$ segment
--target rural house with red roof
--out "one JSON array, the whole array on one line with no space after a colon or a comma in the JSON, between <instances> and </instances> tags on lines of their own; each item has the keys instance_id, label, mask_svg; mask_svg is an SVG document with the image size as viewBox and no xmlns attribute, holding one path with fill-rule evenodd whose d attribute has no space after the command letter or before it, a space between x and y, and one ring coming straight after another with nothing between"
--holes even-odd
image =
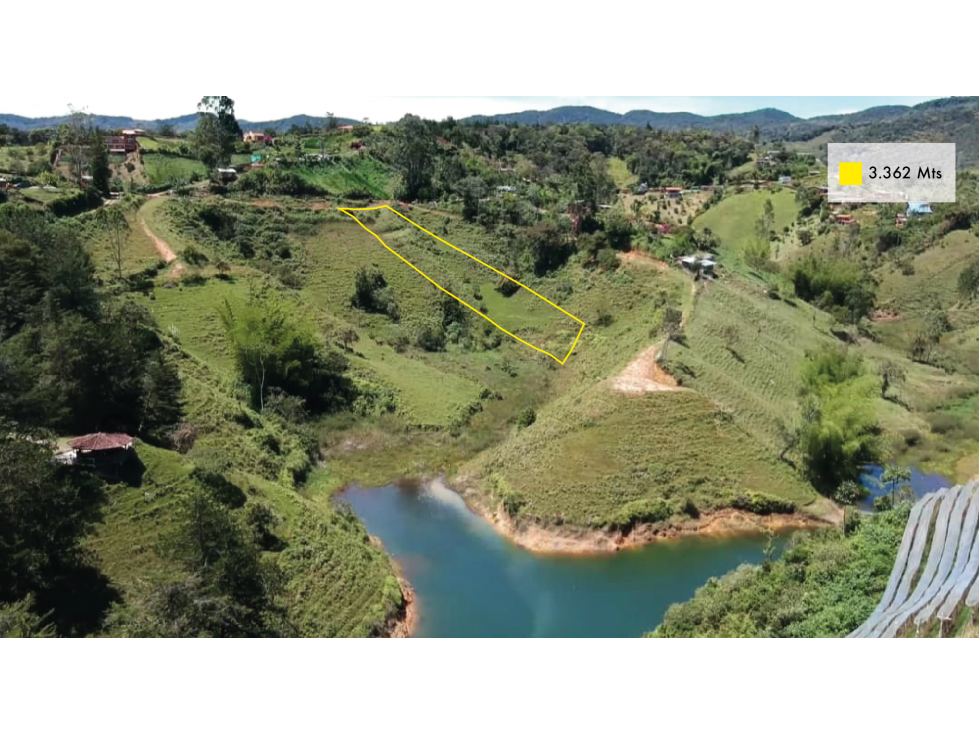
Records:
<instances>
[{"instance_id":1,"label":"rural house with red roof","mask_svg":"<svg viewBox=\"0 0 979 734\"><path fill-rule=\"evenodd\" d=\"M119 468L135 457L134 440L130 435L118 433L96 433L73 438L69 443L71 450L61 454L55 459L61 463L74 465L104 473L116 474Z\"/></svg>"}]
</instances>

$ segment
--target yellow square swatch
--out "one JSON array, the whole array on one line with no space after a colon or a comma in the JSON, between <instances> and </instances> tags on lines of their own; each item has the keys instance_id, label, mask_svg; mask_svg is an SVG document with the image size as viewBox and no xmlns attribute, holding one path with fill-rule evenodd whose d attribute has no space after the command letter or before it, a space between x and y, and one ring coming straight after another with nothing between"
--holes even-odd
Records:
<instances>
[{"instance_id":1,"label":"yellow square swatch","mask_svg":"<svg viewBox=\"0 0 979 734\"><path fill-rule=\"evenodd\" d=\"M862 162L840 162L839 181L841 186L858 186L862 185Z\"/></svg>"}]
</instances>

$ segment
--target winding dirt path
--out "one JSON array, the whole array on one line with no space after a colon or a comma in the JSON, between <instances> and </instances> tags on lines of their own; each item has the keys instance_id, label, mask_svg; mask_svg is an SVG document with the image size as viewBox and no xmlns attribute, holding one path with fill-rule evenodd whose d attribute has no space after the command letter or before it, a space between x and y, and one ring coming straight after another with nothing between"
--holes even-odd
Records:
<instances>
[{"instance_id":1,"label":"winding dirt path","mask_svg":"<svg viewBox=\"0 0 979 734\"><path fill-rule=\"evenodd\" d=\"M177 261L177 255L175 253L166 241L156 235L149 227L145 219L141 213L137 213L137 218L143 230L153 243L163 261L168 265ZM171 278L179 278L185 269L183 262L176 262L169 274Z\"/></svg>"},{"instance_id":2,"label":"winding dirt path","mask_svg":"<svg viewBox=\"0 0 979 734\"><path fill-rule=\"evenodd\" d=\"M158 252L165 263L169 264L178 258L167 243L162 239L157 236L151 231L142 215L138 215L139 220L143 230L146 234L153 242Z\"/></svg>"}]
</instances>

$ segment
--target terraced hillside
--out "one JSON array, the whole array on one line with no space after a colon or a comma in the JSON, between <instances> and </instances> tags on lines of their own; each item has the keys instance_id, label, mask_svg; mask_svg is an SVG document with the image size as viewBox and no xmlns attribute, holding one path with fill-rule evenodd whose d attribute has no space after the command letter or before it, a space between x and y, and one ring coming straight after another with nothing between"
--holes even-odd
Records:
<instances>
[{"instance_id":1,"label":"terraced hillside","mask_svg":"<svg viewBox=\"0 0 979 734\"><path fill-rule=\"evenodd\" d=\"M927 495L912 509L890 578L881 601L870 617L849 637L945 636L974 618L979 598L979 480Z\"/></svg>"}]
</instances>

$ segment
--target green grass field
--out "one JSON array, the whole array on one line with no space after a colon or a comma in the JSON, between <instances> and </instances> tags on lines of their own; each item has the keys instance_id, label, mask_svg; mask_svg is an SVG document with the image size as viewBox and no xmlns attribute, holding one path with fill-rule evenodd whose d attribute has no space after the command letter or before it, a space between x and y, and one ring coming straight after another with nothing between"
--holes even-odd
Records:
<instances>
[{"instance_id":1,"label":"green grass field","mask_svg":"<svg viewBox=\"0 0 979 734\"><path fill-rule=\"evenodd\" d=\"M608 172L618 189L623 190L632 190L639 182L637 176L629 171L626 162L620 158L614 157L608 159Z\"/></svg>"},{"instance_id":2,"label":"green grass field","mask_svg":"<svg viewBox=\"0 0 979 734\"><path fill-rule=\"evenodd\" d=\"M159 137L141 136L139 139L139 146L142 150L152 152L162 150L177 151L182 144L189 144L188 141L178 138L165 138Z\"/></svg>"},{"instance_id":3,"label":"green grass field","mask_svg":"<svg viewBox=\"0 0 979 734\"><path fill-rule=\"evenodd\" d=\"M309 167L299 169L301 177L311 183L324 188L334 195L344 196L355 194L366 194L379 200L392 197L392 175L388 168L372 159L355 156L347 156L338 159L332 164Z\"/></svg>"},{"instance_id":4,"label":"green grass field","mask_svg":"<svg viewBox=\"0 0 979 734\"><path fill-rule=\"evenodd\" d=\"M201 178L206 175L206 170L202 163L193 159L150 153L142 155L145 173L151 185L155 186L184 184L190 182L194 177Z\"/></svg>"},{"instance_id":5,"label":"green grass field","mask_svg":"<svg viewBox=\"0 0 979 734\"><path fill-rule=\"evenodd\" d=\"M709 228L719 239L722 264L743 270L742 255L746 246L756 241L755 222L762 216L765 202L771 200L775 216L773 230L776 235L780 234L795 221L799 211L793 191L788 189L773 189L741 193L727 197L694 220L693 226L697 231Z\"/></svg>"}]
</instances>

